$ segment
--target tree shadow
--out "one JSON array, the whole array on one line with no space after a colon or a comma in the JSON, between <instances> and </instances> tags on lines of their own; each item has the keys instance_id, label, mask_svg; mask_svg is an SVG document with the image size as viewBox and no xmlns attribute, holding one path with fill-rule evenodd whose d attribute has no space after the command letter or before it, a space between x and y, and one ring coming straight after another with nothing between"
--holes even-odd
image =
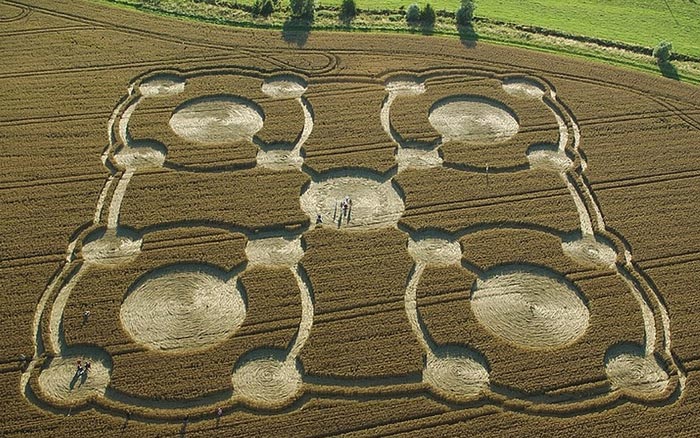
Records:
<instances>
[{"instance_id":1,"label":"tree shadow","mask_svg":"<svg viewBox=\"0 0 700 438\"><path fill-rule=\"evenodd\" d=\"M459 34L460 42L467 48L475 48L477 44L478 39L478 35L475 31L472 24L465 25L458 25L457 28Z\"/></svg>"},{"instance_id":2,"label":"tree shadow","mask_svg":"<svg viewBox=\"0 0 700 438\"><path fill-rule=\"evenodd\" d=\"M340 23L343 27L349 28L356 17L356 15L345 13L341 12L338 17L338 19Z\"/></svg>"},{"instance_id":3,"label":"tree shadow","mask_svg":"<svg viewBox=\"0 0 700 438\"><path fill-rule=\"evenodd\" d=\"M675 80L679 80L679 75L677 70L675 66L674 66L669 62L660 62L656 64L659 68L659 69L663 76Z\"/></svg>"},{"instance_id":4,"label":"tree shadow","mask_svg":"<svg viewBox=\"0 0 700 438\"><path fill-rule=\"evenodd\" d=\"M420 26L420 32L424 35L432 35L434 32L435 24L433 23L423 22Z\"/></svg>"},{"instance_id":5,"label":"tree shadow","mask_svg":"<svg viewBox=\"0 0 700 438\"><path fill-rule=\"evenodd\" d=\"M311 23L307 20L295 18L288 18L284 23L282 29L282 37L284 41L290 44L294 44L302 48L307 42L311 28Z\"/></svg>"}]
</instances>

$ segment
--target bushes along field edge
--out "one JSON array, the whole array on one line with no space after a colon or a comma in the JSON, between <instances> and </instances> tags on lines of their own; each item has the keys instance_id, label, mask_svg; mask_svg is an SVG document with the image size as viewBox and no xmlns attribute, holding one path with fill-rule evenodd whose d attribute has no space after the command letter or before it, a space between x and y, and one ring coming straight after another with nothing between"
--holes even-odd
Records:
<instances>
[{"instance_id":1,"label":"bushes along field edge","mask_svg":"<svg viewBox=\"0 0 700 438\"><path fill-rule=\"evenodd\" d=\"M634 44L577 34L535 26L514 23L477 16L473 16L472 21L497 26L501 26L523 32L561 38L579 42L595 44L602 47L617 49L653 57L653 48ZM145 11L218 24L258 28L278 28L282 25L271 24L250 20L227 19L220 17L192 14L180 11L167 10L148 0L103 0L112 3L126 6ZM194 3L214 4L220 7L247 12L253 14L253 6L237 3L221 3L216 0L189 0ZM373 15L389 16L398 14L405 15L405 9L401 6L398 10L382 9L371 10L357 9L357 13L369 13ZM672 53L670 60L688 62L700 62L700 56ZM455 12L443 10L436 10L436 17L455 19ZM406 30L396 29L374 28L370 26L360 26L356 30L365 31L380 30L401 32ZM316 7L316 11L332 11L339 12L339 7L327 5L320 5ZM333 25L313 26L319 29L328 30L337 29Z\"/></svg>"}]
</instances>

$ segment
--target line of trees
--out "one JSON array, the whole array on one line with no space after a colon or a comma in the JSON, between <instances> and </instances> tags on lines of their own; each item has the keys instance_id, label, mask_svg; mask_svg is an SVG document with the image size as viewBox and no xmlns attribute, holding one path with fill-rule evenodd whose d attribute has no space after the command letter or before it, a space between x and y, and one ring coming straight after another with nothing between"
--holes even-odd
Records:
<instances>
[{"instance_id":1,"label":"line of trees","mask_svg":"<svg viewBox=\"0 0 700 438\"><path fill-rule=\"evenodd\" d=\"M422 10L416 3L409 5L406 11L406 21L411 25L434 26L436 19L436 12L430 3L426 3ZM315 0L289 0L290 18L312 21L314 17L316 9L316 4ZM470 26L474 16L475 5L474 0L461 0L460 6L455 13L455 21L458 26ZM268 17L275 11L280 9L282 0L255 0L252 11L253 15ZM343 0L339 12L339 19L347 24L354 19L358 13L358 9L356 4L356 0Z\"/></svg>"},{"instance_id":2,"label":"line of trees","mask_svg":"<svg viewBox=\"0 0 700 438\"><path fill-rule=\"evenodd\" d=\"M436 19L436 13L432 6L428 2L422 9L415 3L409 6L406 11L406 21L411 25L434 26ZM470 26L474 16L475 5L474 0L461 0L460 6L455 13L455 19L458 26Z\"/></svg>"},{"instance_id":3,"label":"line of trees","mask_svg":"<svg viewBox=\"0 0 700 438\"><path fill-rule=\"evenodd\" d=\"M300 19L312 21L314 17L316 8L315 0L289 0L290 15L292 19ZM252 10L253 15L268 17L276 10L280 9L280 4L281 0L255 0Z\"/></svg>"}]
</instances>

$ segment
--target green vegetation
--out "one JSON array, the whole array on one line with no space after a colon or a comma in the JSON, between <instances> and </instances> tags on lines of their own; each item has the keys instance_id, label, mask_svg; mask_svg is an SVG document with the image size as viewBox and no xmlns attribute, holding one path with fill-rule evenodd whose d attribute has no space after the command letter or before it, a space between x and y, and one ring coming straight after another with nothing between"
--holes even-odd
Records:
<instances>
[{"instance_id":1,"label":"green vegetation","mask_svg":"<svg viewBox=\"0 0 700 438\"><path fill-rule=\"evenodd\" d=\"M585 35L650 47L654 47L660 39L673 41L677 52L700 57L700 4L686 0L667 0L668 9L664 0L581 0L574 2L555 0L537 0L537 7L528 2L505 0L478 1L479 15L493 19L543 27L581 35Z\"/></svg>"},{"instance_id":2,"label":"green vegetation","mask_svg":"<svg viewBox=\"0 0 700 438\"><path fill-rule=\"evenodd\" d=\"M416 4L411 4L408 8L406 12L406 20L409 24L414 25L418 23L420 21L421 17L421 12L419 6Z\"/></svg>"},{"instance_id":3,"label":"green vegetation","mask_svg":"<svg viewBox=\"0 0 700 438\"><path fill-rule=\"evenodd\" d=\"M654 48L653 55L659 64L667 63L670 61L672 50L672 43L664 41L662 41Z\"/></svg>"},{"instance_id":4,"label":"green vegetation","mask_svg":"<svg viewBox=\"0 0 700 438\"><path fill-rule=\"evenodd\" d=\"M475 5L473 0L462 0L460 7L455 14L456 23L460 26L467 26L471 24L474 16Z\"/></svg>"},{"instance_id":5,"label":"green vegetation","mask_svg":"<svg viewBox=\"0 0 700 438\"><path fill-rule=\"evenodd\" d=\"M316 7L315 0L290 0L289 3L291 11L291 17L295 19L299 19L312 20L314 16Z\"/></svg>"},{"instance_id":6,"label":"green vegetation","mask_svg":"<svg viewBox=\"0 0 700 438\"><path fill-rule=\"evenodd\" d=\"M428 32L432 34L459 37L466 47L474 47L479 41L504 44L542 51L572 55L606 63L663 75L683 81L700 84L700 63L678 59L671 63L659 64L652 55L652 50L658 43L658 39L641 50L624 50L586 42L587 35L577 38L564 38L554 35L545 28L522 28L516 24L500 24L496 21L485 19L481 12L486 0L475 1L479 14L470 25L456 26L455 14L436 8L436 21L434 26L420 25L420 20L414 25L406 23L406 8L380 11L362 9L361 4L367 0L355 0L357 15L351 20L343 19L340 6L344 0L323 0L316 2L317 8L313 20L290 18L290 0L273 0L275 7L273 13L265 17L254 12L253 0L216 0L159 0L157 4L150 0L94 0L140 9L152 13L231 26L282 29L285 40L295 34L299 40L289 41L301 46L305 44L310 32L314 30L346 30L364 32ZM680 53L674 40L674 58ZM440 0L431 0L431 5L442 4ZM672 8L676 0L668 0Z\"/></svg>"},{"instance_id":7,"label":"green vegetation","mask_svg":"<svg viewBox=\"0 0 700 438\"><path fill-rule=\"evenodd\" d=\"M413 26L422 25L425 30L431 30L435 24L436 20L436 12L428 2L421 11L417 4L411 4L406 11L406 20L409 25Z\"/></svg>"},{"instance_id":8,"label":"green vegetation","mask_svg":"<svg viewBox=\"0 0 700 438\"><path fill-rule=\"evenodd\" d=\"M421 19L422 23L426 26L434 26L436 19L436 15L435 11L429 3L427 3L424 8L421 12Z\"/></svg>"},{"instance_id":9,"label":"green vegetation","mask_svg":"<svg viewBox=\"0 0 700 438\"><path fill-rule=\"evenodd\" d=\"M354 19L357 14L357 8L355 0L344 0L341 6L340 11L339 17L343 22L348 23Z\"/></svg>"},{"instance_id":10,"label":"green vegetation","mask_svg":"<svg viewBox=\"0 0 700 438\"><path fill-rule=\"evenodd\" d=\"M541 0L533 1L511 0L484 0L476 2L479 16L494 20L546 28L576 34L640 45L651 48L656 46L659 40L674 41L675 52L700 57L700 0L580 0L573 2L562 0ZM360 10L397 10L402 7L406 8L410 2L406 0L356 0L357 6ZM437 10L456 12L460 4L459 0L432 0L431 4ZM340 6L343 0L320 0L320 6ZM239 4L252 4L254 0L237 0Z\"/></svg>"},{"instance_id":11,"label":"green vegetation","mask_svg":"<svg viewBox=\"0 0 700 438\"><path fill-rule=\"evenodd\" d=\"M253 15L260 15L266 17L270 16L274 12L275 8L275 3L271 0L256 0L253 6Z\"/></svg>"}]
</instances>

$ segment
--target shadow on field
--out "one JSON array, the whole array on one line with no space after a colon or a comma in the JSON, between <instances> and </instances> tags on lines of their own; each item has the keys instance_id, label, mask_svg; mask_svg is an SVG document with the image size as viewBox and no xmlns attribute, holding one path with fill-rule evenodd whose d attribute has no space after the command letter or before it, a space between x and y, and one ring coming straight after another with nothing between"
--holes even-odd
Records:
<instances>
[{"instance_id":1,"label":"shadow on field","mask_svg":"<svg viewBox=\"0 0 700 438\"><path fill-rule=\"evenodd\" d=\"M676 67L669 62L661 62L657 64L661 73L665 77L676 80L679 80L679 76Z\"/></svg>"},{"instance_id":2,"label":"shadow on field","mask_svg":"<svg viewBox=\"0 0 700 438\"><path fill-rule=\"evenodd\" d=\"M478 35L475 31L472 24L466 25L458 25L457 28L459 35L460 40L463 45L467 48L475 48L477 44L478 39Z\"/></svg>"},{"instance_id":3,"label":"shadow on field","mask_svg":"<svg viewBox=\"0 0 700 438\"><path fill-rule=\"evenodd\" d=\"M311 24L308 20L289 18L284 23L282 29L282 37L284 41L290 44L294 44L302 48L307 42L311 28Z\"/></svg>"}]
</instances>

